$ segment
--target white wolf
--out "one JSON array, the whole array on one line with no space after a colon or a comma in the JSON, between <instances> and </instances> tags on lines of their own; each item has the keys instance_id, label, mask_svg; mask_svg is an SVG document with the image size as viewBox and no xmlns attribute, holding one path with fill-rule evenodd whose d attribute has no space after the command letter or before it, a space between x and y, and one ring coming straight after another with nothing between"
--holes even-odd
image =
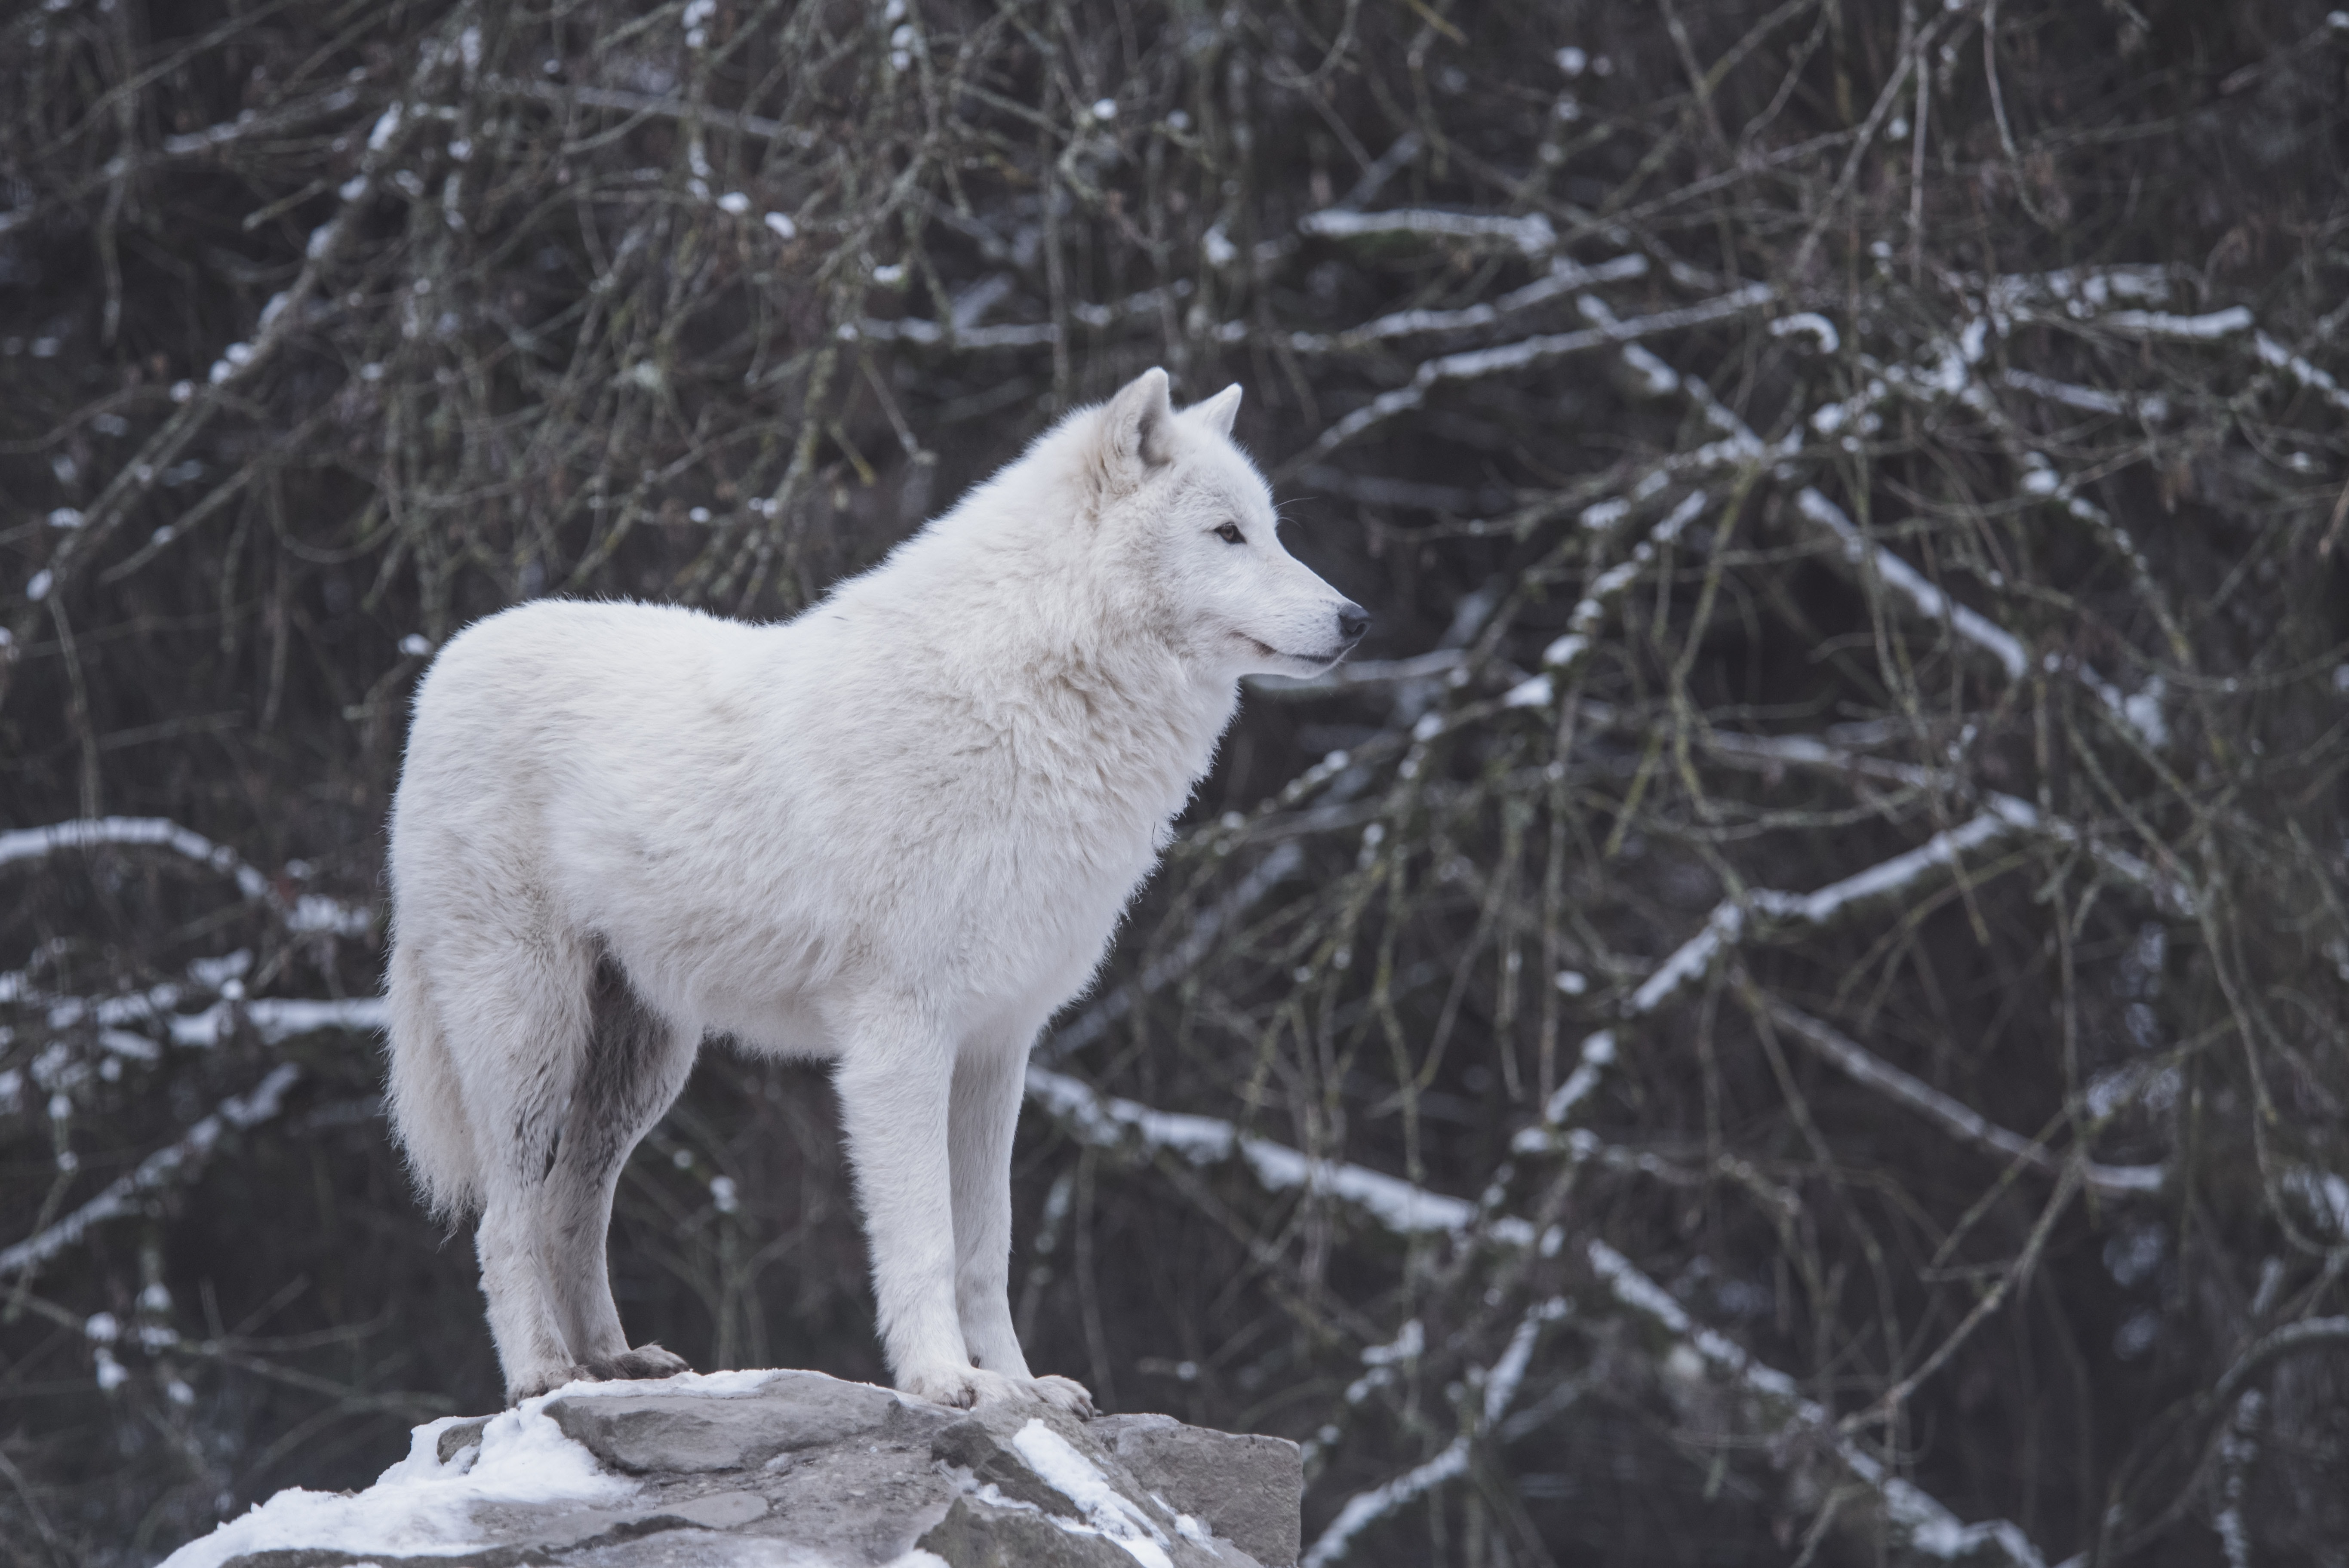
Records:
<instances>
[{"instance_id":1,"label":"white wolf","mask_svg":"<svg viewBox=\"0 0 2349 1568\"><path fill-rule=\"evenodd\" d=\"M1235 711L1241 675L1318 673L1352 646L1368 617L1282 549L1266 481L1228 438L1239 387L1178 413L1158 369L1075 414L877 565L785 624L752 625L650 604L537 602L486 618L447 645L422 682L391 820L390 1101L395 1125L427 1199L445 1216L478 1210L481 1281L510 1399L580 1377L662 1377L686 1364L657 1345L630 1349L609 1290L605 1245L616 1181L627 1154L678 1094L704 1037L721 1034L751 1052L832 1059L871 1252L881 1336L898 1387L951 1405L1019 1395L1087 1412L1082 1386L1030 1373L1009 1312L1009 1157L1028 1051L1044 1022L1084 986Z\"/></svg>"}]
</instances>

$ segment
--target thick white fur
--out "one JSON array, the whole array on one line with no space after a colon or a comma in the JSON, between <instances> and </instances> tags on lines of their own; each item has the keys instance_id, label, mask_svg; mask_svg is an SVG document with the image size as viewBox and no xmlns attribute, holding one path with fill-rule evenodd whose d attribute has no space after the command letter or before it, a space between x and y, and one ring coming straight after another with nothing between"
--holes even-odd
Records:
<instances>
[{"instance_id":1,"label":"thick white fur","mask_svg":"<svg viewBox=\"0 0 2349 1568\"><path fill-rule=\"evenodd\" d=\"M604 1243L619 1165L681 1088L701 1039L719 1034L754 1052L833 1059L871 1251L881 1333L899 1387L955 1405L1014 1393L1087 1409L1080 1385L1029 1373L1007 1306L1009 1153L1028 1050L1044 1022L1086 984L1234 712L1242 674L1316 672L1340 657L1361 630L1361 613L1281 548L1265 481L1228 438L1238 387L1177 414L1154 369L1102 407L1078 411L878 565L786 624L751 625L651 604L535 602L487 618L448 644L422 683L391 822L390 1095L395 1124L427 1198L445 1215L479 1210L482 1283L510 1398L523 1398L576 1376L660 1376L685 1364L656 1346L629 1350L609 1293Z\"/></svg>"}]
</instances>

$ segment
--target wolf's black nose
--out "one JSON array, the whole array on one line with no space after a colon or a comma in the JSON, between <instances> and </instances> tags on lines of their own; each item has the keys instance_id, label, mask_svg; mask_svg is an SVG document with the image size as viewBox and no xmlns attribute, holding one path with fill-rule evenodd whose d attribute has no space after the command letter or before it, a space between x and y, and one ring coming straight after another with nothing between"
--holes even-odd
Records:
<instances>
[{"instance_id":1,"label":"wolf's black nose","mask_svg":"<svg viewBox=\"0 0 2349 1568\"><path fill-rule=\"evenodd\" d=\"M1338 626L1342 637L1350 642L1360 638L1367 629L1370 620L1368 614L1355 604L1348 603L1338 612Z\"/></svg>"}]
</instances>

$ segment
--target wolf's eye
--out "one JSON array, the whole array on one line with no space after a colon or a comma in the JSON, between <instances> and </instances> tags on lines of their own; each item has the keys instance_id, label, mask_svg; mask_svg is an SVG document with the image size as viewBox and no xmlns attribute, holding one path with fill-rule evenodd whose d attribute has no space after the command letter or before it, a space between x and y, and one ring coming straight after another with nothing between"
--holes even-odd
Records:
<instances>
[{"instance_id":1,"label":"wolf's eye","mask_svg":"<svg viewBox=\"0 0 2349 1568\"><path fill-rule=\"evenodd\" d=\"M1237 545L1244 542L1244 536L1236 523L1226 522L1215 531L1217 536L1227 543Z\"/></svg>"}]
</instances>

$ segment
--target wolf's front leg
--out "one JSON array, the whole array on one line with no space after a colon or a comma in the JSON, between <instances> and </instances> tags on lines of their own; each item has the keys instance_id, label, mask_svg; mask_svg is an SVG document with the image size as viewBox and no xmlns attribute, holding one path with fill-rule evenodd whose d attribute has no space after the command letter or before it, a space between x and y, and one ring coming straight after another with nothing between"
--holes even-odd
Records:
<instances>
[{"instance_id":1,"label":"wolf's front leg","mask_svg":"<svg viewBox=\"0 0 2349 1568\"><path fill-rule=\"evenodd\" d=\"M946 1404L968 1408L980 1398L1011 1394L1016 1387L999 1374L974 1367L956 1311L954 1207L948 1153L948 1118L954 1053L949 1035L910 1006L866 1006L841 1030L844 1045L835 1081L870 1249L881 1336L897 1387Z\"/></svg>"},{"instance_id":2,"label":"wolf's front leg","mask_svg":"<svg viewBox=\"0 0 2349 1568\"><path fill-rule=\"evenodd\" d=\"M1032 1377L1017 1339L1008 1300L1008 1269L1011 1233L1009 1175L1013 1137L1022 1095L1026 1050L1024 1037L1015 1048L983 1044L962 1056L954 1068L949 1131L956 1259L956 1299L962 1334L975 1365L1020 1383L1035 1397L1078 1415L1092 1414L1090 1391L1071 1379L1055 1376Z\"/></svg>"}]
</instances>

